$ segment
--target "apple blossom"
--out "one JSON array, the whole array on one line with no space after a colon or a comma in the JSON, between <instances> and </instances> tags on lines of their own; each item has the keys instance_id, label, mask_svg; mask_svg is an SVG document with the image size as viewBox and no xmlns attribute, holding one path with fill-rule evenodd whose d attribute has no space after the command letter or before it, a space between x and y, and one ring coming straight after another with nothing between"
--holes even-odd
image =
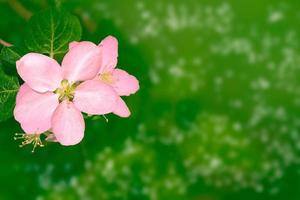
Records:
<instances>
[{"instance_id":1,"label":"apple blossom","mask_svg":"<svg viewBox=\"0 0 300 200\"><path fill-rule=\"evenodd\" d=\"M118 55L118 42L116 38L112 36L109 36L104 39L101 42L98 46L102 49L102 59L97 78L103 82L113 87L119 96L128 96L135 93L139 88L139 83L137 79L133 76L127 73L126 71L116 68ZM117 101L117 105L113 112L118 115L122 117L127 117L130 115L130 111L124 101L119 97Z\"/></svg>"},{"instance_id":2,"label":"apple blossom","mask_svg":"<svg viewBox=\"0 0 300 200\"><path fill-rule=\"evenodd\" d=\"M25 139L22 145L33 143L34 147L42 145L39 135L51 129L57 141L63 145L74 145L80 142L84 135L85 124L81 112L94 115L101 115L113 112L118 104L118 95L112 87L98 80L93 79L99 72L102 55L101 48L90 42L81 42L74 47L72 47L63 59L61 66L54 59L38 53L29 53L23 56L16 64L18 73L25 83L21 86L16 99L16 105L14 111L14 117L21 125L26 134L16 137Z\"/></svg>"}]
</instances>

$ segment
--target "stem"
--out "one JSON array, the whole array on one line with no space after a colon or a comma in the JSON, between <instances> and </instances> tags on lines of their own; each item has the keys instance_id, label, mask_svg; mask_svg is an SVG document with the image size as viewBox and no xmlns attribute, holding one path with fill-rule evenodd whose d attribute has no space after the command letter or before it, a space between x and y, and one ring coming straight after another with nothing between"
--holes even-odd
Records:
<instances>
[{"instance_id":1,"label":"stem","mask_svg":"<svg viewBox=\"0 0 300 200\"><path fill-rule=\"evenodd\" d=\"M31 12L27 9L17 0L9 0L8 3L13 10L23 18L26 20L27 20L32 16L32 12Z\"/></svg>"},{"instance_id":2,"label":"stem","mask_svg":"<svg viewBox=\"0 0 300 200\"><path fill-rule=\"evenodd\" d=\"M0 40L0 44L2 44L4 46L9 47L13 45L1 39Z\"/></svg>"}]
</instances>

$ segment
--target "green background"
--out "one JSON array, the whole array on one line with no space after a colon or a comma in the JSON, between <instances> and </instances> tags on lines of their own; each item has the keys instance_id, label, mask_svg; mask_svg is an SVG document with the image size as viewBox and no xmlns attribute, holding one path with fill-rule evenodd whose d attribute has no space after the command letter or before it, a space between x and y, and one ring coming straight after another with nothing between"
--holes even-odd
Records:
<instances>
[{"instance_id":1,"label":"green background","mask_svg":"<svg viewBox=\"0 0 300 200\"><path fill-rule=\"evenodd\" d=\"M131 117L124 119L108 114L109 121L107 124L103 118L86 120L86 128L84 140L78 145L73 147L64 147L57 144L50 144L32 154L30 147L18 148L18 142L13 140L14 133L22 130L13 118L0 124L0 199L85 199L168 200L226 200L255 200L262 199L293 200L300 199L300 57L300 2L291 0L279 1L255 0L247 1L185 0L151 0L129 0L119 1L74 0L62 2L62 6L80 18L83 29L83 39L98 43L108 35L113 35L119 39L119 59L118 66L136 76L140 82L140 90L134 95L125 98L132 113ZM53 1L39 0L0 0L0 38L15 45L21 44L28 15L53 5Z\"/></svg>"}]
</instances>

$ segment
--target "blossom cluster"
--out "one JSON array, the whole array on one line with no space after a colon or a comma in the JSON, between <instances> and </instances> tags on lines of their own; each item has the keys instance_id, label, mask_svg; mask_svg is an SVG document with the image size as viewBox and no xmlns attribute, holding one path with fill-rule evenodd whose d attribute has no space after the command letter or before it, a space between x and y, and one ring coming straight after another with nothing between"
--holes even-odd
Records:
<instances>
[{"instance_id":1,"label":"blossom cluster","mask_svg":"<svg viewBox=\"0 0 300 200\"><path fill-rule=\"evenodd\" d=\"M42 134L47 133L49 140L56 141L63 145L74 145L79 143L84 137L85 124L82 112L91 115L104 115L109 113L113 113L121 117L128 117L130 112L126 104L120 96L128 96L136 92L139 88L139 83L137 79L123 70L116 68L118 53L118 42L116 38L108 36L98 45L88 41L72 42L69 45L69 49L62 61L61 65L53 58L37 53L29 53L25 55L16 62L17 71L24 83L19 90L16 99L16 105L14 111L14 117L20 124L25 133L18 138L26 139L21 145L31 144L35 146L43 146L39 136Z\"/></svg>"}]
</instances>

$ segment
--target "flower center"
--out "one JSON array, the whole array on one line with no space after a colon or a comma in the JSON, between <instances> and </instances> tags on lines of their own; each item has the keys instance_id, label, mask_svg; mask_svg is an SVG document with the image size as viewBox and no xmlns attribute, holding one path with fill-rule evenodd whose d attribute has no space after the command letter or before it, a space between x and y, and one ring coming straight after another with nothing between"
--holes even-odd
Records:
<instances>
[{"instance_id":1,"label":"flower center","mask_svg":"<svg viewBox=\"0 0 300 200\"><path fill-rule=\"evenodd\" d=\"M70 101L72 101L74 97L75 89L77 85L76 83L72 84L71 84L66 80L62 80L61 82L61 86L54 91L54 93L58 94L59 96L59 101L61 102L66 99Z\"/></svg>"},{"instance_id":2,"label":"flower center","mask_svg":"<svg viewBox=\"0 0 300 200\"><path fill-rule=\"evenodd\" d=\"M114 79L113 78L112 73L111 73L107 72L109 73L104 73L99 75L99 79L105 83L107 84L111 84L114 83Z\"/></svg>"}]
</instances>

